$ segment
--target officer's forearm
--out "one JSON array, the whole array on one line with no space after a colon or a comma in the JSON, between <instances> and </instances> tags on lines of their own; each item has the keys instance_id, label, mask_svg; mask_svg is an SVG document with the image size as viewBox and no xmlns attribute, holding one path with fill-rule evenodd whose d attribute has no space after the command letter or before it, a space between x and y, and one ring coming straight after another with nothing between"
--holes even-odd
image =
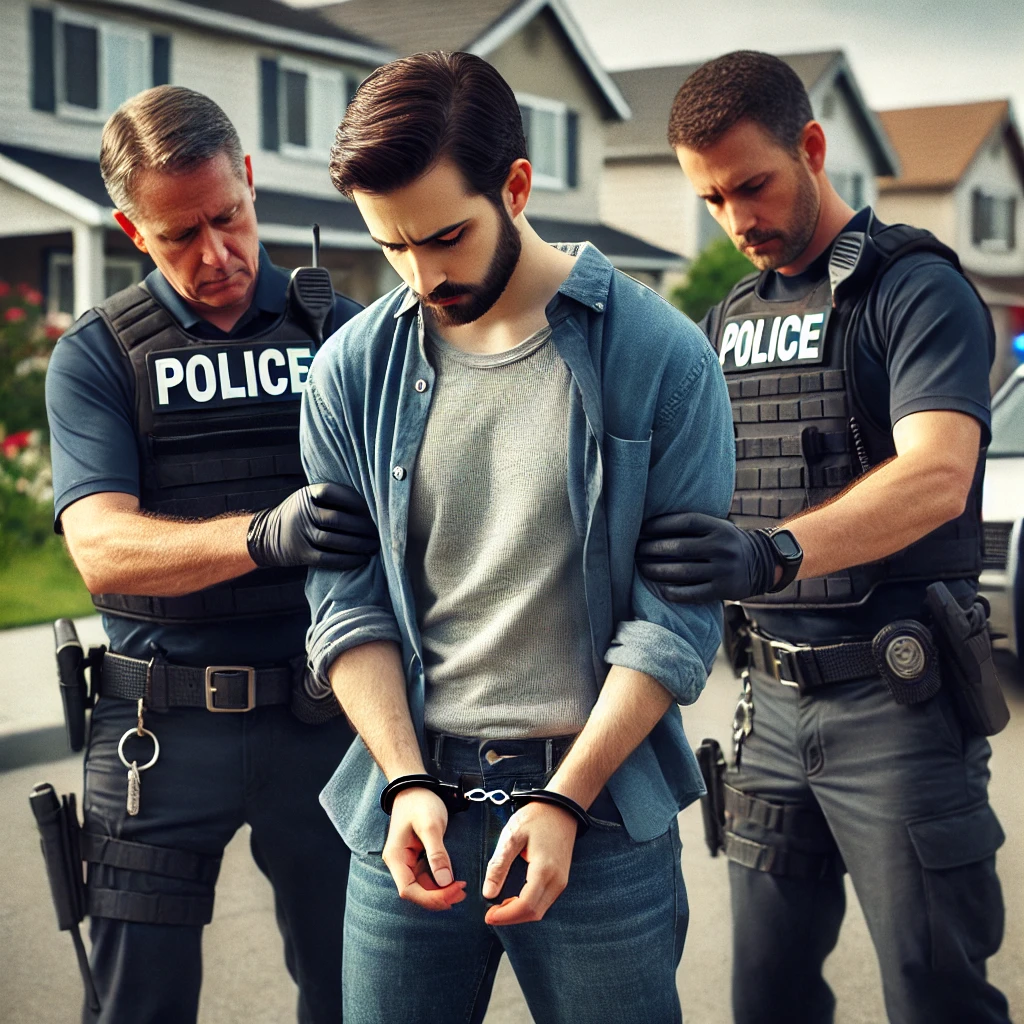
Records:
<instances>
[{"instance_id":1,"label":"officer's forearm","mask_svg":"<svg viewBox=\"0 0 1024 1024\"><path fill-rule=\"evenodd\" d=\"M64 509L61 520L71 555L88 589L94 594L111 593L163 596L175 596L193 592L250 572L255 566L247 551L246 536L251 515L230 516L199 522L184 522L143 514L138 509L138 499L126 494L102 493L80 499Z\"/></svg>"},{"instance_id":2,"label":"officer's forearm","mask_svg":"<svg viewBox=\"0 0 1024 1024\"><path fill-rule=\"evenodd\" d=\"M638 671L620 666L612 666L586 724L547 787L570 797L585 808L593 802L614 772L650 732L674 701L671 696L656 679Z\"/></svg>"},{"instance_id":3,"label":"officer's forearm","mask_svg":"<svg viewBox=\"0 0 1024 1024\"><path fill-rule=\"evenodd\" d=\"M425 768L410 714L399 647L391 641L372 641L346 650L331 665L327 673L336 696L346 714L384 774L390 780L403 775L424 773Z\"/></svg>"},{"instance_id":4,"label":"officer's forearm","mask_svg":"<svg viewBox=\"0 0 1024 1024\"><path fill-rule=\"evenodd\" d=\"M805 552L798 578L814 577L883 558L905 548L963 512L973 478L978 450L979 429L976 421L964 415L927 413L916 415L930 418L930 428L941 427L929 444L899 443L900 435L895 432L899 454L857 482L831 502L811 510L786 524Z\"/></svg>"}]
</instances>

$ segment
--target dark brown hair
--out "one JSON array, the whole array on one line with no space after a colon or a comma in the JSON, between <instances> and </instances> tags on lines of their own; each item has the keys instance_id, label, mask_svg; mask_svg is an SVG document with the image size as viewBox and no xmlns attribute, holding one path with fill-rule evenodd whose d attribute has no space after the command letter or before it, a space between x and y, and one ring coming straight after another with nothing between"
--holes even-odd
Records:
<instances>
[{"instance_id":1,"label":"dark brown hair","mask_svg":"<svg viewBox=\"0 0 1024 1024\"><path fill-rule=\"evenodd\" d=\"M773 55L756 51L734 51L705 63L690 75L679 90L673 103L668 126L668 140L671 146L700 150L712 145L741 120L750 120L760 125L786 149L796 151L804 126L814 117L805 87L795 71L786 63Z\"/></svg>"},{"instance_id":2,"label":"dark brown hair","mask_svg":"<svg viewBox=\"0 0 1024 1024\"><path fill-rule=\"evenodd\" d=\"M379 67L360 85L337 131L330 159L331 180L339 191L350 198L354 190L384 195L413 182L443 157L449 157L461 171L471 191L497 202L513 161L528 156L520 110L512 90L496 70L484 60L469 53L436 51L416 54Z\"/></svg>"},{"instance_id":3,"label":"dark brown hair","mask_svg":"<svg viewBox=\"0 0 1024 1024\"><path fill-rule=\"evenodd\" d=\"M164 85L145 90L126 101L110 117L103 130L100 154L100 169L107 190L116 208L132 218L137 214L135 179L139 171L151 169L174 174L190 171L222 152L226 154L236 175L245 179L244 153L236 129L218 104L205 95L181 86Z\"/></svg>"}]
</instances>

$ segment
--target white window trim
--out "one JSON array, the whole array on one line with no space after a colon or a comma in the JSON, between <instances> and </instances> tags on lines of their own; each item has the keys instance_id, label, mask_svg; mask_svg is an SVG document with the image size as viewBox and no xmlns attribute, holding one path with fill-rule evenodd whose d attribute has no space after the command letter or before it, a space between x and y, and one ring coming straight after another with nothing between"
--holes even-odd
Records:
<instances>
[{"instance_id":1,"label":"white window trim","mask_svg":"<svg viewBox=\"0 0 1024 1024\"><path fill-rule=\"evenodd\" d=\"M58 272L60 268L69 268L74 273L74 261L72 252L57 251L49 254L47 269L47 313L52 314L59 312L56 302L58 297L57 292ZM108 267L115 268L129 269L132 273L133 283L139 284L143 277L141 260L130 256L115 256L104 256L103 268L104 272Z\"/></svg>"},{"instance_id":2,"label":"white window trim","mask_svg":"<svg viewBox=\"0 0 1024 1024\"><path fill-rule=\"evenodd\" d=\"M313 74L329 74L338 78L339 108L343 116L348 98L348 86L344 72L340 69L326 65L282 56L278 58L278 115L279 153L283 156L321 164L329 161L331 140L324 149L313 146L300 146L287 142L287 115L284 84L284 75L286 71L298 72L307 75L307 82ZM311 95L307 95L307 118L311 120ZM312 126L307 123L307 134Z\"/></svg>"},{"instance_id":3,"label":"white window trim","mask_svg":"<svg viewBox=\"0 0 1024 1024\"><path fill-rule=\"evenodd\" d=\"M113 111L109 109L107 93L107 77L105 73L105 32L115 27L120 31L138 36L145 43L147 65L152 68L152 33L129 23L106 19L58 6L54 10L54 74L57 100L56 112L59 116L74 120L104 124ZM64 67L64 34L61 28L65 23L96 29L98 37L97 73L97 94L99 106L96 110L68 103L62 98L65 94Z\"/></svg>"},{"instance_id":4,"label":"white window trim","mask_svg":"<svg viewBox=\"0 0 1024 1024\"><path fill-rule=\"evenodd\" d=\"M1015 245L1011 247L1008 239L1000 237L986 238L974 244L974 248L984 252L1005 254L1016 250L1020 232L1011 229L1015 237ZM979 185L974 187L982 194L983 198L997 202L1010 203L1015 200L1015 217L1022 203L1022 197L1014 193L1002 192L986 192L983 186ZM970 204L970 218L974 217L973 200ZM970 226L972 237L974 230L973 222Z\"/></svg>"},{"instance_id":5,"label":"white window trim","mask_svg":"<svg viewBox=\"0 0 1024 1024\"><path fill-rule=\"evenodd\" d=\"M568 106L563 102L525 93L515 93L518 104L534 109L555 113L556 141L555 149L557 173L553 175L538 173L535 166L533 176L533 187L548 190L565 191L568 187L566 162ZM527 139L528 148L531 140Z\"/></svg>"}]
</instances>

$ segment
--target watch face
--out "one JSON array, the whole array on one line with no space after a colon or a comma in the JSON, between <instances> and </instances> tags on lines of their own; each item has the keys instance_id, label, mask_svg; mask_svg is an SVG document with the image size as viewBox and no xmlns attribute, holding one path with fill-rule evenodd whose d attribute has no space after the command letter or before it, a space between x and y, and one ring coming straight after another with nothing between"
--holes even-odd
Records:
<instances>
[{"instance_id":1,"label":"watch face","mask_svg":"<svg viewBox=\"0 0 1024 1024\"><path fill-rule=\"evenodd\" d=\"M789 560L801 557L802 551L794 536L787 530L780 530L772 535L772 541L783 558Z\"/></svg>"}]
</instances>

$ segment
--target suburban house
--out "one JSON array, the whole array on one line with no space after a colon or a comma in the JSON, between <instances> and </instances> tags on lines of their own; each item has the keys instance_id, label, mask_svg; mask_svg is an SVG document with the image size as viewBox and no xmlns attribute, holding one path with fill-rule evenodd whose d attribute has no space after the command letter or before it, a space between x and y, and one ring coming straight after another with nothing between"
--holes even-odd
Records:
<instances>
[{"instance_id":1,"label":"suburban house","mask_svg":"<svg viewBox=\"0 0 1024 1024\"><path fill-rule=\"evenodd\" d=\"M623 268L657 286L664 269L680 265L679 256L600 222L599 193L605 123L628 117L629 108L560 1L508 3L445 4L354 0L346 9L296 9L273 0L4 0L4 31L0 36L0 201L2 205L0 279L27 283L44 294L48 311L77 315L125 285L139 280L153 266L117 228L97 164L104 120L126 98L157 83L185 84L213 97L232 119L253 161L261 239L273 260L283 266L308 264L312 222L321 224L322 258L338 289L366 303L394 285L398 279L369 235L355 206L334 191L327 172L329 150L347 102L372 69L402 53L442 45L466 45L495 63L519 92L537 170L534 223L546 238L571 241L591 239ZM380 13L381 31L363 31L364 7ZM446 40L436 39L436 25L445 25Z\"/></svg>"},{"instance_id":2,"label":"suburban house","mask_svg":"<svg viewBox=\"0 0 1024 1024\"><path fill-rule=\"evenodd\" d=\"M670 111L678 89L699 64L677 66L638 68L611 75L633 112L632 120L609 124L601 196L601 214L607 222L692 260L712 241L724 235L686 180L666 137ZM884 131L863 98L844 54L840 50L817 53L779 55L797 72L808 92L815 116L825 126L828 143L826 167L838 191L856 209L875 203L877 176L897 173L897 159Z\"/></svg>"},{"instance_id":3,"label":"suburban house","mask_svg":"<svg viewBox=\"0 0 1024 1024\"><path fill-rule=\"evenodd\" d=\"M119 288L140 278L151 266L116 226L98 168L99 137L106 118L122 101L146 87L167 82L186 84L212 96L231 117L253 159L261 237L274 260L286 266L309 262L310 223L321 223L325 258L338 287L366 301L378 293L392 271L365 231L357 210L334 191L327 176L327 154L347 98L372 68L394 56L387 48L361 40L312 14L269 0L112 0L59 4L41 0L5 0L4 32L0 36L0 93L5 111L0 127L0 235L8 237L0 256L0 278L31 283L45 294L48 310L78 314Z\"/></svg>"},{"instance_id":4,"label":"suburban house","mask_svg":"<svg viewBox=\"0 0 1024 1024\"><path fill-rule=\"evenodd\" d=\"M624 123L631 111L611 75L605 72L563 0L363 0L348 0L310 9L352 35L373 39L402 55L433 49L470 51L493 64L515 91L522 109L530 157L534 170L534 187L527 215L536 231L548 241L591 241L620 269L658 289L666 272L680 269L684 265L677 252L647 240L601 216L600 195L607 128Z\"/></svg>"},{"instance_id":5,"label":"suburban house","mask_svg":"<svg viewBox=\"0 0 1024 1024\"><path fill-rule=\"evenodd\" d=\"M994 389L1011 373L1021 358L1012 348L1013 339L1024 334L1024 148L1009 100L883 111L878 114L899 156L901 175L879 179L878 215L887 222L901 221L926 228L957 251L963 266L992 312L997 334L997 351L991 379Z\"/></svg>"}]
</instances>

